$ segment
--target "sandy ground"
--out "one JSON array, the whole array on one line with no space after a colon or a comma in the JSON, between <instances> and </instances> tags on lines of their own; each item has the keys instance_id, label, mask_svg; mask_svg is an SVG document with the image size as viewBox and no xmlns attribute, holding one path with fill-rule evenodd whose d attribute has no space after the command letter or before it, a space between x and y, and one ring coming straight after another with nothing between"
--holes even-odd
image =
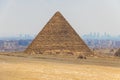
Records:
<instances>
[{"instance_id":1,"label":"sandy ground","mask_svg":"<svg viewBox=\"0 0 120 80\"><path fill-rule=\"evenodd\" d=\"M10 56L0 55L0 80L120 80L120 59L109 59L101 60L96 58L96 59L89 58L86 60L64 61L63 59L61 62L61 60L39 59L32 58L26 57L20 57Z\"/></svg>"}]
</instances>

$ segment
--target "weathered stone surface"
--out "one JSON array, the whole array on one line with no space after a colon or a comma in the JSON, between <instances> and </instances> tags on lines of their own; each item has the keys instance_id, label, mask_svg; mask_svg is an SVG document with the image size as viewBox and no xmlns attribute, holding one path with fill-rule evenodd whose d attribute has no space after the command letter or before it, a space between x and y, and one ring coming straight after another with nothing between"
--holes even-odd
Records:
<instances>
[{"instance_id":1,"label":"weathered stone surface","mask_svg":"<svg viewBox=\"0 0 120 80\"><path fill-rule=\"evenodd\" d=\"M118 56L120 57L120 49L118 49L118 51L113 55Z\"/></svg>"},{"instance_id":2,"label":"weathered stone surface","mask_svg":"<svg viewBox=\"0 0 120 80\"><path fill-rule=\"evenodd\" d=\"M36 37L33 41L28 47L25 52L27 53L34 54L45 54L43 53L48 54L46 53L53 54L64 54L65 52L72 55L75 54L73 55L78 55L78 53L81 54L90 55L92 54L89 48L88 47L75 31L71 26L61 14L60 12L56 12L52 18L50 20L45 26L42 30Z\"/></svg>"}]
</instances>

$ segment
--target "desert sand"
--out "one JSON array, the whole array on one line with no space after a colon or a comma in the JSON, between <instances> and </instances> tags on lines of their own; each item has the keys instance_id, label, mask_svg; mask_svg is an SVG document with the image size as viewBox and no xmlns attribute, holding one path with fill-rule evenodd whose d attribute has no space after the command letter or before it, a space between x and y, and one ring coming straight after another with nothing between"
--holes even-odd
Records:
<instances>
[{"instance_id":1,"label":"desert sand","mask_svg":"<svg viewBox=\"0 0 120 80\"><path fill-rule=\"evenodd\" d=\"M0 55L0 80L120 80L120 59L118 58L101 58L89 57L85 60L86 59L74 59L76 58L68 59L53 57L46 57L38 55L41 57L31 56L20 56Z\"/></svg>"}]
</instances>

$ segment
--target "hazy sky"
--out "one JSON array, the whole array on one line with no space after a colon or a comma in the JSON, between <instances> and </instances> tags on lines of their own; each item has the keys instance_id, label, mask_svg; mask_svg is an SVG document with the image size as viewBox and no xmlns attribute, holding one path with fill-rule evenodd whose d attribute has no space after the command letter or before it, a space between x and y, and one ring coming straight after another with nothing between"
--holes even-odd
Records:
<instances>
[{"instance_id":1,"label":"hazy sky","mask_svg":"<svg viewBox=\"0 0 120 80\"><path fill-rule=\"evenodd\" d=\"M5 36L10 36L18 34L37 34L44 26L53 15L56 11L60 11L72 26L80 35L82 34L86 34L92 32L98 32L102 33L106 32L112 35L120 35L120 0L0 0L0 37Z\"/></svg>"}]
</instances>

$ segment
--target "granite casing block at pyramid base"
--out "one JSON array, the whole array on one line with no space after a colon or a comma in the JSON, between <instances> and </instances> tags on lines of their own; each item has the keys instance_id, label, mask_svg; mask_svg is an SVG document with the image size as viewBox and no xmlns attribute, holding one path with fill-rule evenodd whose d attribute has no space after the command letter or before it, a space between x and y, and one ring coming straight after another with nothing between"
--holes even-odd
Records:
<instances>
[{"instance_id":1,"label":"granite casing block at pyramid base","mask_svg":"<svg viewBox=\"0 0 120 80\"><path fill-rule=\"evenodd\" d=\"M91 55L92 53L88 47L80 37L71 26L62 15L60 12L56 12L52 18L50 20L45 26L42 30L36 37L28 47L25 51L26 53L33 54L66 54L79 55L77 54Z\"/></svg>"}]
</instances>

